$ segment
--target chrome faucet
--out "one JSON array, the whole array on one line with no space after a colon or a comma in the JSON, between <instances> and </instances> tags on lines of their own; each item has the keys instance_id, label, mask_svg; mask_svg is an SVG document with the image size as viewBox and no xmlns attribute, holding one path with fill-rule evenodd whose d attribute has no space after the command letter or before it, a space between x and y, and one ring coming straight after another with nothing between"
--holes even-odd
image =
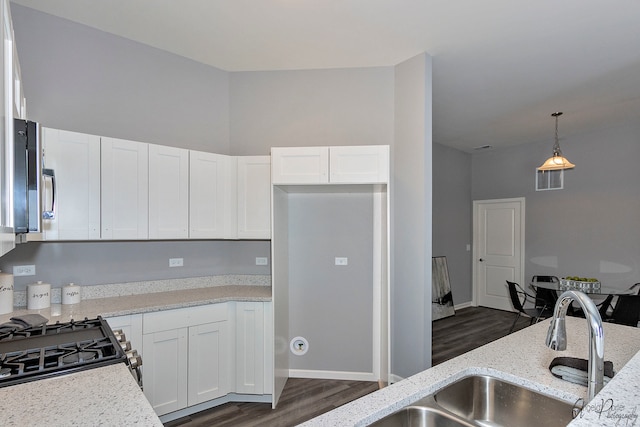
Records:
<instances>
[{"instance_id":1,"label":"chrome faucet","mask_svg":"<svg viewBox=\"0 0 640 427\"><path fill-rule=\"evenodd\" d=\"M584 293L577 291L565 291L559 298L556 303L552 320L548 332L546 340L546 345L551 349L560 351L566 349L567 341L566 334L565 319L566 313L572 301L577 301L585 313L590 332L589 339L588 386L588 393L587 402L591 401L603 386L604 356L604 335L601 316L594 302Z\"/></svg>"}]
</instances>

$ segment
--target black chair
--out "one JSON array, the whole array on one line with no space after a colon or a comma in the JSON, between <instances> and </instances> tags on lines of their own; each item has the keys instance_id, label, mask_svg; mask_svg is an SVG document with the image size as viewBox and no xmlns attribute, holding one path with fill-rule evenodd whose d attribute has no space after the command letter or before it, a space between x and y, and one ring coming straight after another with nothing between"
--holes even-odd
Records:
<instances>
[{"instance_id":1,"label":"black chair","mask_svg":"<svg viewBox=\"0 0 640 427\"><path fill-rule=\"evenodd\" d=\"M555 290L538 287L532 284L531 286L535 292L535 302L534 306L537 308L546 309L550 309L552 310L556 303L558 298L558 294ZM559 283L558 277L554 276L546 276L534 275L532 278L532 282Z\"/></svg>"},{"instance_id":2,"label":"black chair","mask_svg":"<svg viewBox=\"0 0 640 427\"><path fill-rule=\"evenodd\" d=\"M523 315L530 318L530 325L537 322L542 318L549 317L552 313L553 307L531 308L524 308L524 306L528 301L529 297L533 301L535 297L527 293L515 282L506 281L510 297L513 307L516 311L516 317L510 329L509 334L513 331L517 322L521 315Z\"/></svg>"},{"instance_id":3,"label":"black chair","mask_svg":"<svg viewBox=\"0 0 640 427\"><path fill-rule=\"evenodd\" d=\"M606 321L618 324L637 327L640 320L640 295L619 295L610 317Z\"/></svg>"},{"instance_id":4,"label":"black chair","mask_svg":"<svg viewBox=\"0 0 640 427\"><path fill-rule=\"evenodd\" d=\"M611 315L609 312L609 308L611 308L614 295L608 295L604 301L598 304L599 310L602 320L607 321L611 319ZM640 295L640 283L636 283L629 288L628 291L637 291L636 295ZM633 293L629 295L633 295Z\"/></svg>"}]
</instances>

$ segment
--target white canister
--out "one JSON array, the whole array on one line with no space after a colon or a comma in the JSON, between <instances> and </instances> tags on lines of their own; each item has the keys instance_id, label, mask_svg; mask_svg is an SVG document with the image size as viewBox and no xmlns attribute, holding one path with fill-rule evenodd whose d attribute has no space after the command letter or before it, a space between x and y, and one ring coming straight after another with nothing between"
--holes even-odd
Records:
<instances>
[{"instance_id":1,"label":"white canister","mask_svg":"<svg viewBox=\"0 0 640 427\"><path fill-rule=\"evenodd\" d=\"M51 297L51 285L43 282L39 281L35 284L31 284L27 285L27 309L31 310L34 309L42 309L50 307Z\"/></svg>"},{"instance_id":2,"label":"white canister","mask_svg":"<svg viewBox=\"0 0 640 427\"><path fill-rule=\"evenodd\" d=\"M13 294L14 288L14 279L12 274L4 273L0 272L0 314L5 314L13 312L14 298Z\"/></svg>"},{"instance_id":3,"label":"white canister","mask_svg":"<svg viewBox=\"0 0 640 427\"><path fill-rule=\"evenodd\" d=\"M67 305L76 304L81 302L81 287L73 284L75 283L71 283L62 287L62 304Z\"/></svg>"}]
</instances>

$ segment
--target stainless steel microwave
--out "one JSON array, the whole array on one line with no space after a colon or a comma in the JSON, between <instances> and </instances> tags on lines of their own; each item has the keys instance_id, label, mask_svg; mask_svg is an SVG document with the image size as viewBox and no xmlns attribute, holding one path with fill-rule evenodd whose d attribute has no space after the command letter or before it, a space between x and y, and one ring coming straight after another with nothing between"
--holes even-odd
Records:
<instances>
[{"instance_id":1,"label":"stainless steel microwave","mask_svg":"<svg viewBox=\"0 0 640 427\"><path fill-rule=\"evenodd\" d=\"M42 226L42 200L41 196L42 170L42 151L40 141L40 129L37 123L20 119L14 119L14 229L16 234L41 232Z\"/></svg>"}]
</instances>

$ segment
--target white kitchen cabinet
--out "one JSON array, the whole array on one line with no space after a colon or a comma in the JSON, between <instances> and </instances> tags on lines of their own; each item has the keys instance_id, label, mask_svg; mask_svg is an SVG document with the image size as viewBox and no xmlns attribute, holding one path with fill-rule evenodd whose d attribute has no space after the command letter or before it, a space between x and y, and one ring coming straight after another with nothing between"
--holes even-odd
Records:
<instances>
[{"instance_id":1,"label":"white kitchen cabinet","mask_svg":"<svg viewBox=\"0 0 640 427\"><path fill-rule=\"evenodd\" d=\"M236 238L237 218L237 182L236 178L237 168L237 162L236 157L196 151L189 151L189 237L193 239L216 238Z\"/></svg>"},{"instance_id":2,"label":"white kitchen cabinet","mask_svg":"<svg viewBox=\"0 0 640 427\"><path fill-rule=\"evenodd\" d=\"M247 394L265 394L265 336L264 331L265 323L264 302L236 302L236 382L236 392Z\"/></svg>"},{"instance_id":3,"label":"white kitchen cabinet","mask_svg":"<svg viewBox=\"0 0 640 427\"><path fill-rule=\"evenodd\" d=\"M6 84L12 77L14 68L12 62L13 56L10 51L14 47L9 0L0 0L1 23L3 30L3 41L0 47L0 57L3 80L0 84L0 110L2 114L0 118L0 257L15 248L15 239L13 219L13 180L14 168L13 131L12 86Z\"/></svg>"},{"instance_id":4,"label":"white kitchen cabinet","mask_svg":"<svg viewBox=\"0 0 640 427\"><path fill-rule=\"evenodd\" d=\"M191 406L223 396L230 392L231 375L230 368L233 354L227 321L220 321L189 327L188 360L188 394L187 405Z\"/></svg>"},{"instance_id":5,"label":"white kitchen cabinet","mask_svg":"<svg viewBox=\"0 0 640 427\"><path fill-rule=\"evenodd\" d=\"M101 239L113 239L124 240L147 239L149 235L149 163L148 144L139 142L103 137L101 141Z\"/></svg>"},{"instance_id":6,"label":"white kitchen cabinet","mask_svg":"<svg viewBox=\"0 0 640 427\"><path fill-rule=\"evenodd\" d=\"M223 303L143 314L143 344L144 352L143 367L144 393L159 416L228 394L232 383L231 362L234 353L229 330L228 303Z\"/></svg>"},{"instance_id":7,"label":"white kitchen cabinet","mask_svg":"<svg viewBox=\"0 0 640 427\"><path fill-rule=\"evenodd\" d=\"M189 212L189 152L185 149L149 144L149 239L187 239L189 234L188 230Z\"/></svg>"},{"instance_id":8,"label":"white kitchen cabinet","mask_svg":"<svg viewBox=\"0 0 640 427\"><path fill-rule=\"evenodd\" d=\"M333 146L331 147L272 147L272 166L273 170L272 179L274 185L285 184L362 184L387 183L389 179L389 146Z\"/></svg>"},{"instance_id":9,"label":"white kitchen cabinet","mask_svg":"<svg viewBox=\"0 0 640 427\"><path fill-rule=\"evenodd\" d=\"M53 181L47 180L45 184L44 204L45 210L49 210L53 201L54 205L54 215L52 219L43 220L44 240L98 240L100 236L100 137L91 135L42 127L42 140L44 163L44 168L55 170L55 194L51 185Z\"/></svg>"},{"instance_id":10,"label":"white kitchen cabinet","mask_svg":"<svg viewBox=\"0 0 640 427\"><path fill-rule=\"evenodd\" d=\"M187 375L188 329L183 327L150 333L144 333L143 338L143 347L145 351L143 363L143 375L144 393L158 415L161 415L187 407Z\"/></svg>"},{"instance_id":11,"label":"white kitchen cabinet","mask_svg":"<svg viewBox=\"0 0 640 427\"><path fill-rule=\"evenodd\" d=\"M237 180L238 214L237 237L241 239L269 239L271 235L271 160L270 156L239 156L237 160Z\"/></svg>"},{"instance_id":12,"label":"white kitchen cabinet","mask_svg":"<svg viewBox=\"0 0 640 427\"><path fill-rule=\"evenodd\" d=\"M329 178L328 174L329 166L329 147L274 147L271 149L272 165L272 180L274 185L281 184L315 184L328 183Z\"/></svg>"}]
</instances>

